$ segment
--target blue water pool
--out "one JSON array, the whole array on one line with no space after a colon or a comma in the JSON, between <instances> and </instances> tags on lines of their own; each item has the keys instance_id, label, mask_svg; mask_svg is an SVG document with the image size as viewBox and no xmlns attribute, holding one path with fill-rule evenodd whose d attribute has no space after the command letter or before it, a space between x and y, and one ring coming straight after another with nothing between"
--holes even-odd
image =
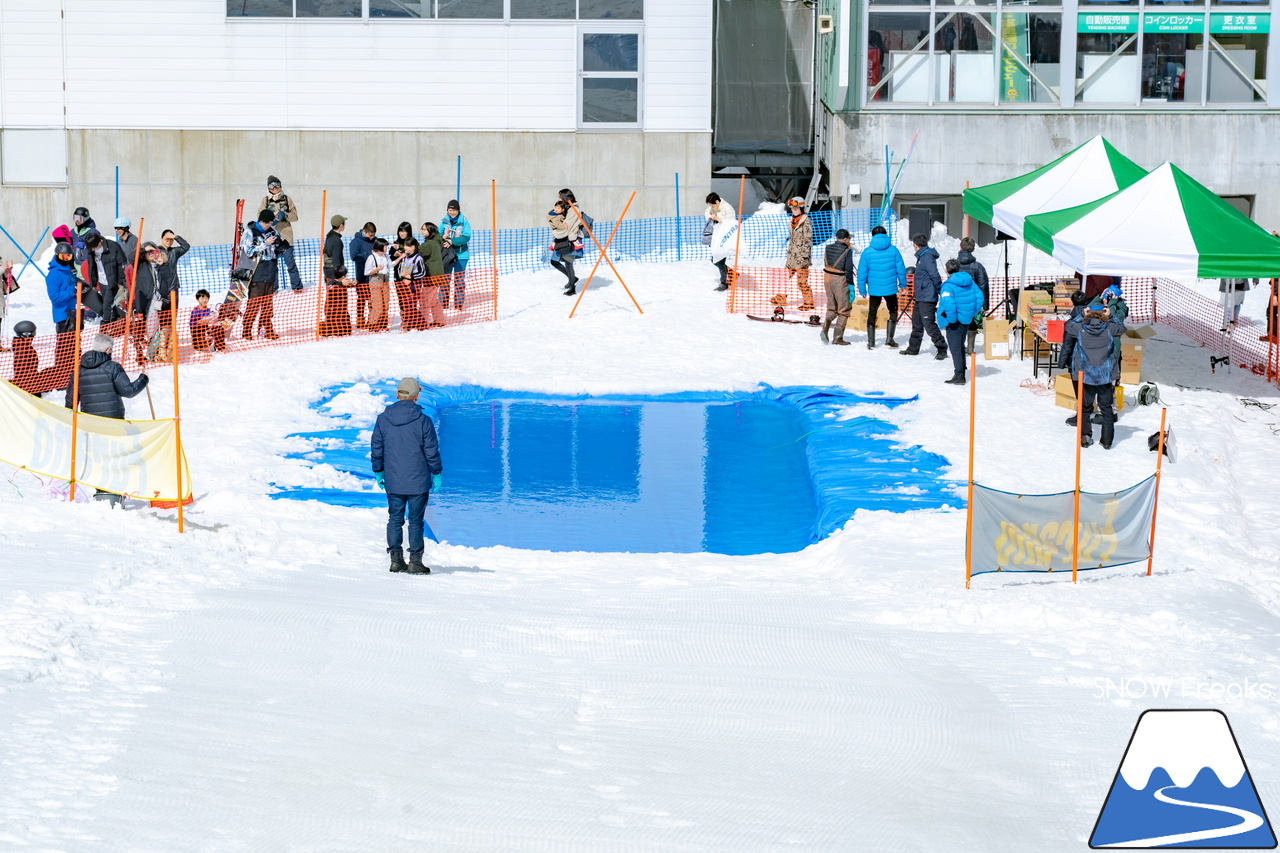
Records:
<instances>
[{"instance_id":1,"label":"blue water pool","mask_svg":"<svg viewBox=\"0 0 1280 853\"><path fill-rule=\"evenodd\" d=\"M824 388L761 388L753 392L571 397L458 386L425 388L419 402L437 424L445 473L442 489L433 493L427 519L438 539L475 547L499 545L554 551L709 552L738 555L797 551L839 529L859 508L899 510L933 508L954 502L954 483L938 478L946 460L917 448L897 446L890 423L867 416L841 420L836 415L852 404L869 403L892 408L910 400ZM385 497L372 482L368 440L378 402L394 400L395 382L331 387L314 408L362 412L334 416L332 429L296 434L309 448L293 454L325 480L345 480L345 488L301 488L279 483L273 497L354 506L385 507Z\"/></svg>"}]
</instances>

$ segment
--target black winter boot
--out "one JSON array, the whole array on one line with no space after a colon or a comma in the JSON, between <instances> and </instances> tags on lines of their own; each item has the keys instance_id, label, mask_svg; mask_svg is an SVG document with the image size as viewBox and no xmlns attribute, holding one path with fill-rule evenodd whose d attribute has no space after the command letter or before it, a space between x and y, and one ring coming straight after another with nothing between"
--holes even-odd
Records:
<instances>
[{"instance_id":1,"label":"black winter boot","mask_svg":"<svg viewBox=\"0 0 1280 853\"><path fill-rule=\"evenodd\" d=\"M961 373L954 374L950 379L944 381L945 384L958 385L962 385L966 384L966 380L965 375Z\"/></svg>"},{"instance_id":2,"label":"black winter boot","mask_svg":"<svg viewBox=\"0 0 1280 853\"><path fill-rule=\"evenodd\" d=\"M408 567L405 562L403 552L398 550L394 550L389 552L391 563L389 571L394 572L406 572Z\"/></svg>"},{"instance_id":3,"label":"black winter boot","mask_svg":"<svg viewBox=\"0 0 1280 853\"><path fill-rule=\"evenodd\" d=\"M889 348L899 348L894 338L895 328L892 324L887 327L885 346Z\"/></svg>"},{"instance_id":4,"label":"black winter boot","mask_svg":"<svg viewBox=\"0 0 1280 853\"><path fill-rule=\"evenodd\" d=\"M870 350L874 349L876 344L876 328L874 323L869 320L866 327L867 341L867 348Z\"/></svg>"},{"instance_id":5,"label":"black winter boot","mask_svg":"<svg viewBox=\"0 0 1280 853\"><path fill-rule=\"evenodd\" d=\"M943 348L938 348L935 354L935 360L941 361L948 358L948 354L947 350Z\"/></svg>"},{"instance_id":6,"label":"black winter boot","mask_svg":"<svg viewBox=\"0 0 1280 853\"><path fill-rule=\"evenodd\" d=\"M422 563L422 554L411 554L407 569L407 572L413 574L429 574L431 569Z\"/></svg>"}]
</instances>

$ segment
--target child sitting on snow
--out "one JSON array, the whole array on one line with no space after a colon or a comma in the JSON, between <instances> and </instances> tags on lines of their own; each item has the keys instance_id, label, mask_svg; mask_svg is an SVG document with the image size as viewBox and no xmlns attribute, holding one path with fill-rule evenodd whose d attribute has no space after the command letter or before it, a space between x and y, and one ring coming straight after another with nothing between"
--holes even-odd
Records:
<instances>
[{"instance_id":1,"label":"child sitting on snow","mask_svg":"<svg viewBox=\"0 0 1280 853\"><path fill-rule=\"evenodd\" d=\"M213 311L209 306L210 294L207 290L203 289L196 292L197 307L192 309L189 320L189 325L195 350L206 351L211 348L220 352L225 350L226 327L219 322Z\"/></svg>"}]
</instances>

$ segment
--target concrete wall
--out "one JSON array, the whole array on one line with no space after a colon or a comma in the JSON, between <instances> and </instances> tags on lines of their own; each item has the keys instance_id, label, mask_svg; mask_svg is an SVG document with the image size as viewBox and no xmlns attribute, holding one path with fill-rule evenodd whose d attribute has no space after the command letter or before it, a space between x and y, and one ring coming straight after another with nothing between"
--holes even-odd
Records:
<instances>
[{"instance_id":1,"label":"concrete wall","mask_svg":"<svg viewBox=\"0 0 1280 853\"><path fill-rule=\"evenodd\" d=\"M72 130L68 131L69 185L61 188L7 187L0 194L0 224L28 248L47 226L70 222L73 208L85 204L101 227L108 230L115 213L114 168L120 166L120 215L147 219L145 239L171 227L196 244L229 242L233 235L235 199L247 198L246 217L264 194L267 175L278 175L301 209L301 220L294 226L297 237L321 237L321 190L328 190L328 214L341 213L359 224L372 219L387 234L401 221L439 221L448 200L454 197L458 154L462 156L462 206L476 228L490 227L490 178L498 182L498 228L544 227L546 212L560 187L571 186L586 210L598 219L614 220L632 190L639 191L627 218L671 216L675 210L675 174L679 172L683 215L700 214L710 182L710 133L363 132L315 131ZM0 256L14 259L18 252L5 241Z\"/></svg>"},{"instance_id":2,"label":"concrete wall","mask_svg":"<svg viewBox=\"0 0 1280 853\"><path fill-rule=\"evenodd\" d=\"M1275 167L1274 141L1280 133L1280 115L1272 113L1235 113L1210 111L1143 113L968 113L936 112L868 112L827 116L832 195L842 194L850 183L862 184L862 199L852 206L868 206L871 192L879 192L884 182L884 146L904 153L917 127L921 130L917 148L898 188L899 194L959 194L968 179L974 187L1011 178L1048 163L1099 133L1135 162L1150 170L1168 159L1220 195L1256 196L1252 218L1266 228L1280 228L1280 172Z\"/></svg>"}]
</instances>

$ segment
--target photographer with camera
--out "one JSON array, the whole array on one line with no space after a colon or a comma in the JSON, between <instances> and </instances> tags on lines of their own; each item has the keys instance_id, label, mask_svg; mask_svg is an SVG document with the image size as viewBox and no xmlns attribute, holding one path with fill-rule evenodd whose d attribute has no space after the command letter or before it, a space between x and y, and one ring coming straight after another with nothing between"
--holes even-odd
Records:
<instances>
[{"instance_id":1,"label":"photographer with camera","mask_svg":"<svg viewBox=\"0 0 1280 853\"><path fill-rule=\"evenodd\" d=\"M255 336L254 324L259 324L266 339L276 340L278 336L273 330L274 296L278 288L277 244L280 236L272 226L276 214L264 207L256 221L247 223L243 229L240 245L240 257L237 267L232 273L232 279L249 282L241 333L244 340L252 340Z\"/></svg>"},{"instance_id":2,"label":"photographer with camera","mask_svg":"<svg viewBox=\"0 0 1280 853\"><path fill-rule=\"evenodd\" d=\"M264 197L259 206L259 210L270 210L273 215L270 224L278 234L278 241L275 250L275 256L283 259L289 277L291 288L296 291L303 289L303 284L294 256L293 246L294 240L291 223L296 222L299 217L296 206L288 195L283 192L281 180L272 174L267 180L268 195Z\"/></svg>"}]
</instances>

